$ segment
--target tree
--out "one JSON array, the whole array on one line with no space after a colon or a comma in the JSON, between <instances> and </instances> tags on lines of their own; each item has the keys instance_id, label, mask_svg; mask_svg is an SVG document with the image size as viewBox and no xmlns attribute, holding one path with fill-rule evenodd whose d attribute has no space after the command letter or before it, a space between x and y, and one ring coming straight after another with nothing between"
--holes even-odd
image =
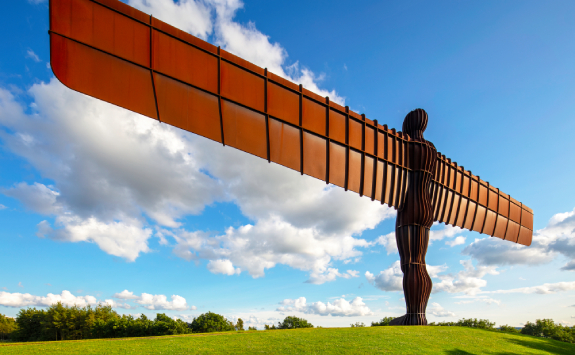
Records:
<instances>
[{"instance_id":1,"label":"tree","mask_svg":"<svg viewBox=\"0 0 575 355\"><path fill-rule=\"evenodd\" d=\"M363 322L359 323L361 322L357 322L354 324L350 324L351 327L365 327L365 324ZM372 323L373 325L373 322Z\"/></svg>"},{"instance_id":2,"label":"tree","mask_svg":"<svg viewBox=\"0 0 575 355\"><path fill-rule=\"evenodd\" d=\"M235 329L226 318L221 315L212 312L208 312L201 315L194 319L191 325L192 331L195 333L218 332L228 331L232 331Z\"/></svg>"},{"instance_id":3,"label":"tree","mask_svg":"<svg viewBox=\"0 0 575 355\"><path fill-rule=\"evenodd\" d=\"M239 331L241 330L242 332L244 329L244 323L242 319L240 318L239 317L235 326L235 329Z\"/></svg>"},{"instance_id":4,"label":"tree","mask_svg":"<svg viewBox=\"0 0 575 355\"><path fill-rule=\"evenodd\" d=\"M514 327L507 325L503 325L501 326L500 326L499 330L503 332L512 333L519 333L520 331Z\"/></svg>"},{"instance_id":5,"label":"tree","mask_svg":"<svg viewBox=\"0 0 575 355\"><path fill-rule=\"evenodd\" d=\"M15 332L17 328L17 326L14 318L8 317L4 315L0 314L0 341L7 340L11 338L13 332Z\"/></svg>"},{"instance_id":6,"label":"tree","mask_svg":"<svg viewBox=\"0 0 575 355\"><path fill-rule=\"evenodd\" d=\"M300 318L293 316L287 316L284 320L283 322L278 322L278 326L277 329L285 329L306 328L311 328L314 326L306 320L302 318Z\"/></svg>"}]
</instances>

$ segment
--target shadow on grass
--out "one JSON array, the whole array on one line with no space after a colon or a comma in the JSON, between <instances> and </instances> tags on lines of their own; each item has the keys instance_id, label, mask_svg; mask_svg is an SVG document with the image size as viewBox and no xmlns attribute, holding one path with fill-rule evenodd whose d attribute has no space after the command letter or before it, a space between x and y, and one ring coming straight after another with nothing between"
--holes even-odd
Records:
<instances>
[{"instance_id":1,"label":"shadow on grass","mask_svg":"<svg viewBox=\"0 0 575 355\"><path fill-rule=\"evenodd\" d=\"M552 354L563 354L570 355L575 354L575 345L573 344L561 342L550 339L537 338L526 336L519 337L521 338L516 337L504 340L506 341L525 348L543 351ZM452 350L446 350L444 354L453 355L464 355L475 354L462 349L454 349ZM517 354L514 352L507 352L489 351L489 349L485 349L485 353L495 355L510 355Z\"/></svg>"}]
</instances>

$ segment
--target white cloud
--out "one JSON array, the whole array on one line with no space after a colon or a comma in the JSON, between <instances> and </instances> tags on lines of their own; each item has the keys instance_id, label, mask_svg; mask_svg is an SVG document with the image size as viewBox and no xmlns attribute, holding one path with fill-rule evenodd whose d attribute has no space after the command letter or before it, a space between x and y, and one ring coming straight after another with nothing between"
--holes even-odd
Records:
<instances>
[{"instance_id":1,"label":"white cloud","mask_svg":"<svg viewBox=\"0 0 575 355\"><path fill-rule=\"evenodd\" d=\"M465 296L455 297L458 298L468 298L461 301L455 302L455 304L469 304L477 302L481 302L486 304L489 305L495 304L499 306L503 303L499 300L494 299L486 296L482 296L480 295L478 296Z\"/></svg>"},{"instance_id":2,"label":"white cloud","mask_svg":"<svg viewBox=\"0 0 575 355\"><path fill-rule=\"evenodd\" d=\"M2 204L0 204L0 210L6 209L7 207Z\"/></svg>"},{"instance_id":3,"label":"white cloud","mask_svg":"<svg viewBox=\"0 0 575 355\"><path fill-rule=\"evenodd\" d=\"M391 233L378 237L375 241L375 243L384 246L387 252L387 256L393 253L398 253L397 243L396 240L395 236L395 232L391 232Z\"/></svg>"},{"instance_id":4,"label":"white cloud","mask_svg":"<svg viewBox=\"0 0 575 355\"><path fill-rule=\"evenodd\" d=\"M234 268L231 261L226 259L218 259L216 260L210 260L207 266L208 270L213 273L219 273L227 275L241 274L241 268Z\"/></svg>"},{"instance_id":5,"label":"white cloud","mask_svg":"<svg viewBox=\"0 0 575 355\"><path fill-rule=\"evenodd\" d=\"M513 243L502 243L494 238L489 238L477 239L463 250L463 253L469 255L485 265L538 265L547 263L555 259L558 254L561 254L568 259L568 263L563 266L562 270L575 270L575 208L573 211L555 214L549 221L545 228L536 231L533 236L533 241L531 246L527 247Z\"/></svg>"},{"instance_id":6,"label":"white cloud","mask_svg":"<svg viewBox=\"0 0 575 355\"><path fill-rule=\"evenodd\" d=\"M442 240L446 238L450 238L463 231L462 229L458 227L454 227L450 225L446 225L440 230L431 230L430 233L429 243L431 244L432 242ZM437 222L433 225L438 225L439 223Z\"/></svg>"},{"instance_id":7,"label":"white cloud","mask_svg":"<svg viewBox=\"0 0 575 355\"><path fill-rule=\"evenodd\" d=\"M534 294L532 293L541 294L553 294L559 292L563 292L573 290L575 290L575 281L568 281L570 282L547 283L538 286L526 287L505 290L487 291L483 291L480 293L489 294L502 294L513 293Z\"/></svg>"},{"instance_id":8,"label":"white cloud","mask_svg":"<svg viewBox=\"0 0 575 355\"><path fill-rule=\"evenodd\" d=\"M403 291L402 282L403 278L403 274L401 270L400 261L398 260L393 263L391 267L387 269L382 271L376 276L368 271L366 271L365 275L368 282L383 291Z\"/></svg>"},{"instance_id":9,"label":"white cloud","mask_svg":"<svg viewBox=\"0 0 575 355\"><path fill-rule=\"evenodd\" d=\"M32 50L30 49L28 49L26 55L26 57L31 59L35 61L35 62L39 62L41 61L37 54Z\"/></svg>"},{"instance_id":10,"label":"white cloud","mask_svg":"<svg viewBox=\"0 0 575 355\"><path fill-rule=\"evenodd\" d=\"M427 310L428 313L433 315L437 317L453 317L457 316L453 312L445 310L439 303L434 303L430 304L432 305Z\"/></svg>"},{"instance_id":11,"label":"white cloud","mask_svg":"<svg viewBox=\"0 0 575 355\"><path fill-rule=\"evenodd\" d=\"M208 1L180 0L176 2L172 0L159 0L154 1L148 0L129 0L128 4L146 13L151 14L155 17L195 36L206 40L208 36L212 33L213 27L211 19L211 11Z\"/></svg>"},{"instance_id":12,"label":"white cloud","mask_svg":"<svg viewBox=\"0 0 575 355\"><path fill-rule=\"evenodd\" d=\"M465 243L466 238L462 236L459 236L454 239L455 240L450 241L446 241L445 244L451 247L458 246L456 245L461 245Z\"/></svg>"},{"instance_id":13,"label":"white cloud","mask_svg":"<svg viewBox=\"0 0 575 355\"><path fill-rule=\"evenodd\" d=\"M116 301L112 299L107 299L103 302L113 308L133 309L138 307L139 306L130 305L129 303L125 302L124 303Z\"/></svg>"},{"instance_id":14,"label":"white cloud","mask_svg":"<svg viewBox=\"0 0 575 355\"><path fill-rule=\"evenodd\" d=\"M60 206L57 205L56 200L59 194L58 192L40 183L35 182L32 186L22 182L8 189L1 189L0 191L6 196L18 199L27 209L40 214L49 215L57 214L60 210Z\"/></svg>"},{"instance_id":15,"label":"white cloud","mask_svg":"<svg viewBox=\"0 0 575 355\"><path fill-rule=\"evenodd\" d=\"M23 288L24 287L21 281L20 283L19 281L18 286L19 287Z\"/></svg>"},{"instance_id":16,"label":"white cloud","mask_svg":"<svg viewBox=\"0 0 575 355\"><path fill-rule=\"evenodd\" d=\"M113 296L113 297L119 299L130 300L139 299L140 297L127 290L125 290L117 294L116 292Z\"/></svg>"},{"instance_id":17,"label":"white cloud","mask_svg":"<svg viewBox=\"0 0 575 355\"><path fill-rule=\"evenodd\" d=\"M305 297L301 297L297 299L286 299L280 303L282 305L275 310L282 312L302 312L308 314L315 314L323 316L360 316L372 315L373 313L364 303L361 297L356 297L350 302L342 298L334 300L333 303L329 302L325 303L321 302L315 302L308 305Z\"/></svg>"},{"instance_id":18,"label":"white cloud","mask_svg":"<svg viewBox=\"0 0 575 355\"><path fill-rule=\"evenodd\" d=\"M498 275L499 273L496 266L488 266L480 265L474 267L471 260L461 260L460 262L464 269L456 274L441 275L437 277L441 280L439 283L434 283L432 291L434 293L440 292L457 293L462 292L467 294L474 295L480 292L482 287L487 286L487 281L482 278L487 274L494 275Z\"/></svg>"},{"instance_id":19,"label":"white cloud","mask_svg":"<svg viewBox=\"0 0 575 355\"><path fill-rule=\"evenodd\" d=\"M151 310L185 310L190 308L187 304L186 299L178 295L172 295L171 298L172 301L168 301L166 295L155 295L144 293L142 293L140 298L136 302L144 306L144 308Z\"/></svg>"},{"instance_id":20,"label":"white cloud","mask_svg":"<svg viewBox=\"0 0 575 355\"><path fill-rule=\"evenodd\" d=\"M72 306L76 305L80 307L84 307L90 305L94 305L99 304L94 296L75 296L70 292L64 289L60 295L49 293L45 296L37 296L26 293L16 293L0 292L0 305L14 308L35 306L40 307L47 307L58 302L68 306Z\"/></svg>"},{"instance_id":21,"label":"white cloud","mask_svg":"<svg viewBox=\"0 0 575 355\"><path fill-rule=\"evenodd\" d=\"M178 295L171 295L171 301L168 301L167 296L161 294L157 295L142 293L139 297L129 290L125 290L121 292L113 295L114 298L129 301L133 301L144 306L144 308L151 310L184 310L191 309L193 310L198 309L194 306L188 306L186 299ZM137 308L126 303L122 304L132 308ZM110 300L113 303L120 304L115 301Z\"/></svg>"}]
</instances>

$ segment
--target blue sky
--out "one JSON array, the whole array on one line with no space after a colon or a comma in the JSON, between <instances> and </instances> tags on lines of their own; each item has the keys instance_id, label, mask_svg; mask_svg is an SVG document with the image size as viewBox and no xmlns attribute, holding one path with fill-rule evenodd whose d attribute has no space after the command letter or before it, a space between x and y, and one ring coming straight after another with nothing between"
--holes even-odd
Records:
<instances>
[{"instance_id":1,"label":"blue sky","mask_svg":"<svg viewBox=\"0 0 575 355\"><path fill-rule=\"evenodd\" d=\"M294 313L322 326L342 326L402 315L405 310L393 233L394 211L291 171L66 89L54 77L49 66L48 3L41 0L6 2L0 15L4 33L0 55L0 226L0 313L14 316L22 306L44 307L57 300L83 305L110 302L120 314L161 313L188 319L210 310L261 328ZM441 152L535 210L535 243L529 248L436 224L426 260L435 287L428 308L428 321L449 321L471 316L516 326L543 317L570 325L575 324L575 186L572 182L575 120L575 30L573 2L499 1L381 2L311 1L255 1L129 0L133 6L331 98L392 127L400 128L405 114L416 107L424 108L431 118L425 135Z\"/></svg>"}]
</instances>

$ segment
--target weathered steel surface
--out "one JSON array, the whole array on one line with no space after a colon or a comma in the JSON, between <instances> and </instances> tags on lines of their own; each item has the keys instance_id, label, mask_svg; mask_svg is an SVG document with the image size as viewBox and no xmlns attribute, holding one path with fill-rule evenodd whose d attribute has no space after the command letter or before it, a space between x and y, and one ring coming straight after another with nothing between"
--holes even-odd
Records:
<instances>
[{"instance_id":1,"label":"weathered steel surface","mask_svg":"<svg viewBox=\"0 0 575 355\"><path fill-rule=\"evenodd\" d=\"M50 17L51 65L57 78L72 89L230 146L341 187L398 209L398 248L406 250L403 260L415 250L424 256L428 237L428 224L437 221L530 246L533 232L533 211L521 203L435 151L431 144L420 137L423 111L405 121L402 133L373 121L251 63L141 12L117 0L50 0ZM428 294L424 266L407 284L422 284ZM424 258L418 256L414 259L424 265ZM421 313L421 308L415 307L412 313ZM409 240L409 247L399 246Z\"/></svg>"}]
</instances>

